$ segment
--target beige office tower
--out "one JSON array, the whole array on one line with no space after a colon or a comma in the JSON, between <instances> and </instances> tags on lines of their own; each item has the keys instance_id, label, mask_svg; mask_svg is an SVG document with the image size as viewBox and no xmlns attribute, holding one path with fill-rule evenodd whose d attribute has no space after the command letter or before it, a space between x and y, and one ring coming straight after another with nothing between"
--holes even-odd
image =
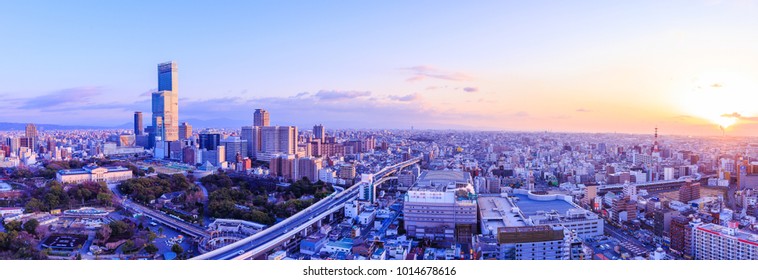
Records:
<instances>
[{"instance_id":1,"label":"beige office tower","mask_svg":"<svg viewBox=\"0 0 758 280\"><path fill-rule=\"evenodd\" d=\"M297 151L297 128L294 126L265 126L261 128L262 153L273 154L279 153L282 154L295 154Z\"/></svg>"},{"instance_id":2,"label":"beige office tower","mask_svg":"<svg viewBox=\"0 0 758 280\"><path fill-rule=\"evenodd\" d=\"M270 126L270 120L269 113L264 109L256 109L254 113L254 117L253 126L260 126L258 127L265 126Z\"/></svg>"}]
</instances>

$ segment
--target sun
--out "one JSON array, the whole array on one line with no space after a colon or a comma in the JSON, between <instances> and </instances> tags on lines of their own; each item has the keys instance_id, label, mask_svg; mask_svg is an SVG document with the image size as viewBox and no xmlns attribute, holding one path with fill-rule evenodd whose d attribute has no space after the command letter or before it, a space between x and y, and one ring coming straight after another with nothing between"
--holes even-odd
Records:
<instances>
[{"instance_id":1,"label":"sun","mask_svg":"<svg viewBox=\"0 0 758 280\"><path fill-rule=\"evenodd\" d=\"M724 129L731 127L742 121L744 117L754 116L758 113L758 109L754 104L758 103L758 83L741 74L724 72L704 73L686 83L675 101L686 114L701 118Z\"/></svg>"},{"instance_id":2,"label":"sun","mask_svg":"<svg viewBox=\"0 0 758 280\"><path fill-rule=\"evenodd\" d=\"M722 128L727 128L735 124L738 120L738 118L729 116L719 116L714 119L710 120L712 122L718 125Z\"/></svg>"}]
</instances>

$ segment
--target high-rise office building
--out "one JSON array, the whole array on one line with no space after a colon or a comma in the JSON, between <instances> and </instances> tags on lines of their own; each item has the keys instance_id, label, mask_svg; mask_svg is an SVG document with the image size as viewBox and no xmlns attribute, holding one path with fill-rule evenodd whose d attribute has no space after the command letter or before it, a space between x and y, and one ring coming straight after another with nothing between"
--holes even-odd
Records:
<instances>
[{"instance_id":1,"label":"high-rise office building","mask_svg":"<svg viewBox=\"0 0 758 280\"><path fill-rule=\"evenodd\" d=\"M269 158L274 154L295 154L297 150L297 128L293 126L265 126L260 128L261 134L261 147L262 153L266 153Z\"/></svg>"},{"instance_id":2,"label":"high-rise office building","mask_svg":"<svg viewBox=\"0 0 758 280\"><path fill-rule=\"evenodd\" d=\"M183 122L179 127L179 138L180 140L189 139L192 135L192 126L186 122Z\"/></svg>"},{"instance_id":3,"label":"high-rise office building","mask_svg":"<svg viewBox=\"0 0 758 280\"><path fill-rule=\"evenodd\" d=\"M134 134L137 135L142 135L143 133L143 123L142 112L136 111L138 112L134 112Z\"/></svg>"},{"instance_id":4,"label":"high-rise office building","mask_svg":"<svg viewBox=\"0 0 758 280\"><path fill-rule=\"evenodd\" d=\"M36 151L36 141L38 134L37 129L35 125L31 123L30 123L26 125L25 132L25 141L23 137L21 140L22 144L23 147L27 147L31 149L33 150L31 151Z\"/></svg>"},{"instance_id":5,"label":"high-rise office building","mask_svg":"<svg viewBox=\"0 0 758 280\"><path fill-rule=\"evenodd\" d=\"M201 155L203 163L204 162L209 162L213 165L216 166L220 166L226 159L225 146L219 146L212 150L201 150Z\"/></svg>"},{"instance_id":6,"label":"high-rise office building","mask_svg":"<svg viewBox=\"0 0 758 280\"><path fill-rule=\"evenodd\" d=\"M7 145L8 145L10 149L10 153L7 155L5 156L10 156L11 154L16 155L17 155L21 146L21 143L20 138L16 137L9 137L11 138L7 138Z\"/></svg>"},{"instance_id":7,"label":"high-rise office building","mask_svg":"<svg viewBox=\"0 0 758 280\"><path fill-rule=\"evenodd\" d=\"M679 201L684 203L688 203L690 201L695 200L700 198L700 182L692 182L689 179L685 184L680 187L679 192Z\"/></svg>"},{"instance_id":8,"label":"high-rise office building","mask_svg":"<svg viewBox=\"0 0 758 280\"><path fill-rule=\"evenodd\" d=\"M174 141L179 140L178 118L178 99L177 76L177 67L175 62L167 62L158 65L158 91L152 94L152 125L156 138L165 141Z\"/></svg>"},{"instance_id":9,"label":"high-rise office building","mask_svg":"<svg viewBox=\"0 0 758 280\"><path fill-rule=\"evenodd\" d=\"M240 138L247 141L247 157L252 158L257 158L258 153L261 151L261 127L255 126L242 126Z\"/></svg>"},{"instance_id":10,"label":"high-rise office building","mask_svg":"<svg viewBox=\"0 0 758 280\"><path fill-rule=\"evenodd\" d=\"M169 91L178 92L177 67L176 62L171 61L159 64L158 65L158 91Z\"/></svg>"},{"instance_id":11,"label":"high-rise office building","mask_svg":"<svg viewBox=\"0 0 758 280\"><path fill-rule=\"evenodd\" d=\"M315 125L313 128L314 136L315 138L320 140L322 144L323 142L324 144L326 134L325 131L325 129L323 125L319 124L320 125Z\"/></svg>"},{"instance_id":12,"label":"high-rise office building","mask_svg":"<svg viewBox=\"0 0 758 280\"><path fill-rule=\"evenodd\" d=\"M36 139L37 135L37 130L35 125L31 123L30 123L26 125L25 134L27 138L29 138Z\"/></svg>"},{"instance_id":13,"label":"high-rise office building","mask_svg":"<svg viewBox=\"0 0 758 280\"><path fill-rule=\"evenodd\" d=\"M254 113L253 127L254 126L270 126L270 122L269 113L264 109L256 109Z\"/></svg>"},{"instance_id":14,"label":"high-rise office building","mask_svg":"<svg viewBox=\"0 0 758 280\"><path fill-rule=\"evenodd\" d=\"M200 149L212 150L216 150L217 147L220 146L221 140L220 142L221 138L220 134L216 133L203 133L199 134L198 144Z\"/></svg>"},{"instance_id":15,"label":"high-rise office building","mask_svg":"<svg viewBox=\"0 0 758 280\"><path fill-rule=\"evenodd\" d=\"M225 147L226 153L225 158L229 161L235 160L236 155L239 154L243 157L247 155L247 140L243 140L239 137L229 137L221 141L221 145Z\"/></svg>"}]
</instances>

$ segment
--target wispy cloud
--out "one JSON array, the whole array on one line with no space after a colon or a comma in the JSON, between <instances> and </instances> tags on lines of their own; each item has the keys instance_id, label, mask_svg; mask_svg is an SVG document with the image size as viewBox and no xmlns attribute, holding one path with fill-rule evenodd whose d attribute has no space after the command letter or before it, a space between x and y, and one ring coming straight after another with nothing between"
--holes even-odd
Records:
<instances>
[{"instance_id":1,"label":"wispy cloud","mask_svg":"<svg viewBox=\"0 0 758 280\"><path fill-rule=\"evenodd\" d=\"M424 98L424 94L416 92L401 94L379 95L366 90L319 90L315 91L294 93L288 96L274 96L264 97L250 96L228 95L207 99L181 98L179 102L179 111L180 121L191 120L201 125L230 128L237 128L250 122L253 108L265 108L270 111L272 124L283 125L310 126L317 121L334 127L394 128L411 126L433 128L460 128L469 126L472 121L493 117L491 112L473 112L464 108L449 108ZM106 101L100 96L102 89L95 87L80 87L57 91L37 97L7 98L0 105L0 118L10 121L30 121L34 122L88 125L113 125L132 122L132 111L143 111L145 119L149 121L151 108L149 97L137 97L140 93L134 93L135 99L124 101ZM527 117L525 111L511 115L506 115L506 120ZM24 115L34 116L21 119L17 116ZM382 122L369 121L380 117ZM21 96L15 93L7 96ZM77 112L70 114L63 112Z\"/></svg>"},{"instance_id":2,"label":"wispy cloud","mask_svg":"<svg viewBox=\"0 0 758 280\"><path fill-rule=\"evenodd\" d=\"M141 97L150 97L152 94L153 93L157 91L157 88L154 88L150 89L138 95Z\"/></svg>"},{"instance_id":3,"label":"wispy cloud","mask_svg":"<svg viewBox=\"0 0 758 280\"><path fill-rule=\"evenodd\" d=\"M476 87L465 87L464 86L463 91L468 92L477 92L478 90L478 88Z\"/></svg>"},{"instance_id":4,"label":"wispy cloud","mask_svg":"<svg viewBox=\"0 0 758 280\"><path fill-rule=\"evenodd\" d=\"M522 111L521 111L514 113L510 115L511 117L520 118L525 118L530 116L530 114L526 112Z\"/></svg>"},{"instance_id":5,"label":"wispy cloud","mask_svg":"<svg viewBox=\"0 0 758 280\"><path fill-rule=\"evenodd\" d=\"M408 95L403 96L399 96L391 95L389 97L390 100L405 102L415 101L420 99L420 95L417 93L413 93Z\"/></svg>"},{"instance_id":6,"label":"wispy cloud","mask_svg":"<svg viewBox=\"0 0 758 280\"><path fill-rule=\"evenodd\" d=\"M719 83L715 83L713 84L709 87L715 88L719 88L723 87L723 85Z\"/></svg>"},{"instance_id":7,"label":"wispy cloud","mask_svg":"<svg viewBox=\"0 0 758 280\"><path fill-rule=\"evenodd\" d=\"M750 121L758 121L758 117L750 117L744 116L736 112L732 112L734 113L724 114L722 114L721 117L729 118L733 118L741 120Z\"/></svg>"},{"instance_id":8,"label":"wispy cloud","mask_svg":"<svg viewBox=\"0 0 758 280\"><path fill-rule=\"evenodd\" d=\"M100 87L77 87L75 88L64 89L28 99L22 103L19 109L43 109L51 107L72 104L90 104L93 97L103 94L103 89Z\"/></svg>"},{"instance_id":9,"label":"wispy cloud","mask_svg":"<svg viewBox=\"0 0 758 280\"><path fill-rule=\"evenodd\" d=\"M576 112L585 113L591 112L592 111L584 108L580 108L576 110Z\"/></svg>"},{"instance_id":10,"label":"wispy cloud","mask_svg":"<svg viewBox=\"0 0 758 280\"><path fill-rule=\"evenodd\" d=\"M361 97L366 97L371 95L371 92L367 91L351 91L329 90L320 90L313 96L320 100L329 101L345 100L349 99L353 99Z\"/></svg>"},{"instance_id":11,"label":"wispy cloud","mask_svg":"<svg viewBox=\"0 0 758 280\"><path fill-rule=\"evenodd\" d=\"M438 79L452 81L463 81L472 80L473 78L465 73L449 71L444 70L429 66L421 65L423 66L417 66L402 68L400 69L406 71L411 72L412 76L405 80L409 82L414 82L424 80L429 78L434 79Z\"/></svg>"}]
</instances>

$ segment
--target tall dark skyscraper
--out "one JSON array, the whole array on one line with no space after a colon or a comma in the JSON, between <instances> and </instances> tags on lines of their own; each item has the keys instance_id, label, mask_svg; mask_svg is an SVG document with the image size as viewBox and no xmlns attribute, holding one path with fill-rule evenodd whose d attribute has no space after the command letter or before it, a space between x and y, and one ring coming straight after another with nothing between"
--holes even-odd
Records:
<instances>
[{"instance_id":1,"label":"tall dark skyscraper","mask_svg":"<svg viewBox=\"0 0 758 280\"><path fill-rule=\"evenodd\" d=\"M221 143L220 134L216 133L200 133L198 141L200 150L204 148L208 150L216 150L217 148L220 144Z\"/></svg>"},{"instance_id":2,"label":"tall dark skyscraper","mask_svg":"<svg viewBox=\"0 0 758 280\"><path fill-rule=\"evenodd\" d=\"M321 124L317 125L316 124L313 128L314 136L316 139L320 139L321 143L325 143L324 142L326 135L324 126Z\"/></svg>"},{"instance_id":3,"label":"tall dark skyscraper","mask_svg":"<svg viewBox=\"0 0 758 280\"><path fill-rule=\"evenodd\" d=\"M192 126L186 122L183 122L179 127L179 138L180 140L189 139L192 135Z\"/></svg>"},{"instance_id":4,"label":"tall dark skyscraper","mask_svg":"<svg viewBox=\"0 0 758 280\"><path fill-rule=\"evenodd\" d=\"M270 126L270 124L269 113L264 109L256 109L254 113L254 117L253 126Z\"/></svg>"},{"instance_id":5,"label":"tall dark skyscraper","mask_svg":"<svg viewBox=\"0 0 758 280\"><path fill-rule=\"evenodd\" d=\"M137 135L142 135L143 133L143 123L142 112L134 112L134 134Z\"/></svg>"}]
</instances>

